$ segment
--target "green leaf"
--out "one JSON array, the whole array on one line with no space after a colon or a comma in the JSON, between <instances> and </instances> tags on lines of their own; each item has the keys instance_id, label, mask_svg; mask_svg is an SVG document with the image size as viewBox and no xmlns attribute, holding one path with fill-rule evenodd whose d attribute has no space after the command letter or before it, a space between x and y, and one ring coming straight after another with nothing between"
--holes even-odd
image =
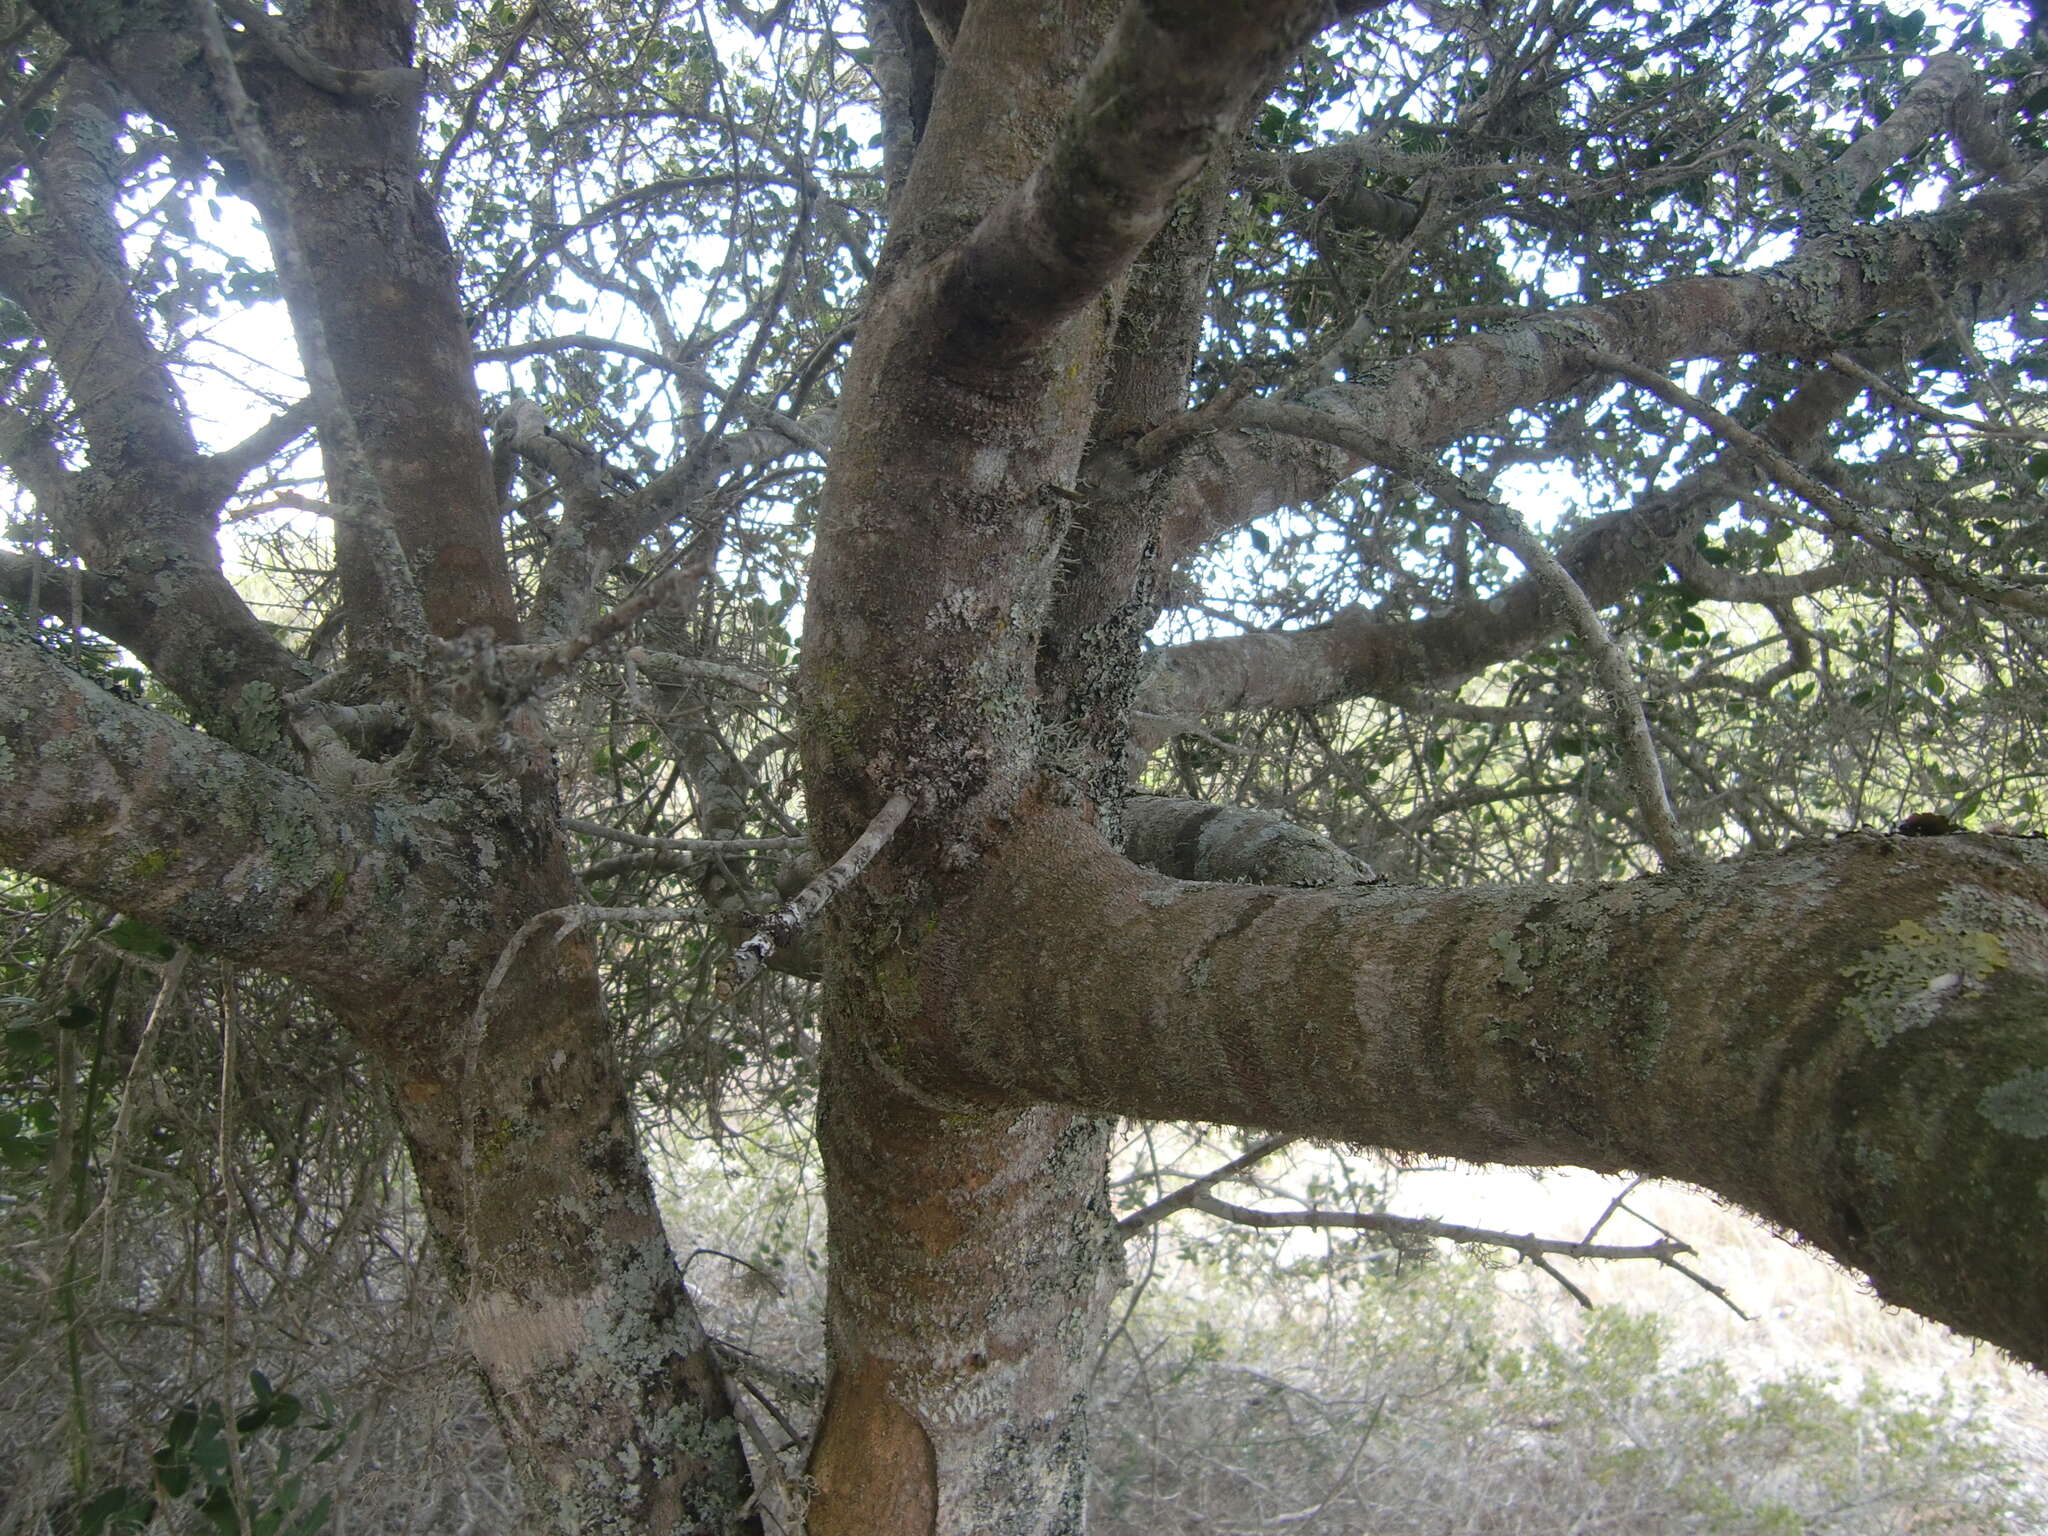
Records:
<instances>
[{"instance_id":1,"label":"green leaf","mask_svg":"<svg viewBox=\"0 0 2048 1536\"><path fill-rule=\"evenodd\" d=\"M139 1531L155 1517L156 1502L144 1494L124 1485L103 1490L77 1512L79 1536L113 1536L117 1532Z\"/></svg>"},{"instance_id":2,"label":"green leaf","mask_svg":"<svg viewBox=\"0 0 2048 1536\"><path fill-rule=\"evenodd\" d=\"M161 960L169 959L176 951L176 943L152 924L130 917L124 917L117 920L107 932L108 939L118 947L130 953Z\"/></svg>"}]
</instances>

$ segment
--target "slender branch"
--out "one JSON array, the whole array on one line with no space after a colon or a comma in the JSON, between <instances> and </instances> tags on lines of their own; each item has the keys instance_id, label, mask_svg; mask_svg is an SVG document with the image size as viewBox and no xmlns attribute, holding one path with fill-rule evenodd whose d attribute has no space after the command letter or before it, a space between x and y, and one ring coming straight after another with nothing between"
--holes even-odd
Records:
<instances>
[{"instance_id":1,"label":"slender branch","mask_svg":"<svg viewBox=\"0 0 2048 1536\"><path fill-rule=\"evenodd\" d=\"M765 696L775 694L776 681L768 675L735 665L634 646L626 652L627 661L644 669L674 677L685 677L726 684Z\"/></svg>"},{"instance_id":2,"label":"slender branch","mask_svg":"<svg viewBox=\"0 0 2048 1536\"><path fill-rule=\"evenodd\" d=\"M461 119L437 158L429 182L431 192L438 201L454 156L474 129L484 103L513 63L542 12L542 0L533 0L517 22L490 69L469 94Z\"/></svg>"},{"instance_id":3,"label":"slender branch","mask_svg":"<svg viewBox=\"0 0 2048 1536\"><path fill-rule=\"evenodd\" d=\"M1844 352L1836 351L1826 357L1827 364L1848 374L1873 392L1914 415L1935 424L1961 427L1981 436L2035 444L2048 443L2048 432L1994 423L1937 408L1905 391Z\"/></svg>"},{"instance_id":4,"label":"slender branch","mask_svg":"<svg viewBox=\"0 0 2048 1536\"><path fill-rule=\"evenodd\" d=\"M1734 445L1754 456L1774 479L1819 511L1830 525L1865 541L1915 574L1993 604L2040 616L2048 616L2048 594L1985 576L1904 541L1764 439L1666 377L1608 352L1588 351L1589 362L1631 382L1681 410Z\"/></svg>"},{"instance_id":5,"label":"slender branch","mask_svg":"<svg viewBox=\"0 0 2048 1536\"><path fill-rule=\"evenodd\" d=\"M315 425L317 414L316 402L308 398L294 403L248 434L245 438L213 455L208 462L215 473L236 484Z\"/></svg>"},{"instance_id":6,"label":"slender branch","mask_svg":"<svg viewBox=\"0 0 2048 1536\"><path fill-rule=\"evenodd\" d=\"M782 944L799 934L825 906L872 862L907 817L912 806L908 796L900 792L891 796L861 835L840 859L813 879L790 903L765 919L757 932L736 949L733 966L736 984L745 985L758 975L770 956Z\"/></svg>"},{"instance_id":7,"label":"slender branch","mask_svg":"<svg viewBox=\"0 0 2048 1536\"><path fill-rule=\"evenodd\" d=\"M134 1114L152 1047L178 994L186 967L193 952L189 945L180 945L165 965L126 1074L120 1104L103 1164L106 1171L103 1191L93 1213L73 1231L74 1242L92 1221L115 1207L119 1194L119 1183ZM103 1288L110 1282L115 1253L116 1223L109 1222L103 1231L98 1284Z\"/></svg>"},{"instance_id":8,"label":"slender branch","mask_svg":"<svg viewBox=\"0 0 2048 1536\"><path fill-rule=\"evenodd\" d=\"M1579 1239L1542 1237L1443 1222L1434 1219L1352 1211L1266 1211L1227 1203L1205 1192L1197 1194L1187 1203L1194 1209L1239 1225L1267 1229L1304 1228L1365 1230L1410 1236L1440 1238L1459 1243L1504 1247L1533 1259L1541 1255L1597 1260L1647 1259L1661 1262L1696 1251L1683 1241L1666 1236L1645 1244L1596 1243Z\"/></svg>"},{"instance_id":9,"label":"slender branch","mask_svg":"<svg viewBox=\"0 0 2048 1536\"><path fill-rule=\"evenodd\" d=\"M1118 1235L1127 1240L1181 1210L1189 1208L1221 1183L1234 1179L1256 1164L1294 1144L1299 1138L1288 1134L1265 1137L1238 1157L1123 1218L1117 1223Z\"/></svg>"},{"instance_id":10,"label":"slender branch","mask_svg":"<svg viewBox=\"0 0 2048 1536\"><path fill-rule=\"evenodd\" d=\"M735 838L717 839L661 838L634 833L582 818L564 817L561 825L581 834L638 848L707 855L749 852L794 850L808 847L808 839L798 837Z\"/></svg>"},{"instance_id":11,"label":"slender branch","mask_svg":"<svg viewBox=\"0 0 2048 1536\"><path fill-rule=\"evenodd\" d=\"M530 692L568 673L585 655L623 634L634 622L664 605L686 587L703 579L711 567L707 558L683 564L646 585L598 618L580 635L555 644L505 646L498 653L504 661L523 664L527 668L525 683Z\"/></svg>"},{"instance_id":12,"label":"slender branch","mask_svg":"<svg viewBox=\"0 0 2048 1536\"><path fill-rule=\"evenodd\" d=\"M669 374L689 384L730 399L735 413L778 431L800 447L821 454L829 452L829 441L808 425L768 405L730 392L729 385L698 367L676 361L651 348L583 333L572 333L477 350L477 361L509 362L532 356L579 350L604 351L627 357Z\"/></svg>"},{"instance_id":13,"label":"slender branch","mask_svg":"<svg viewBox=\"0 0 2048 1536\"><path fill-rule=\"evenodd\" d=\"M1551 1262L1556 1257L1600 1261L1649 1260L1679 1272L1733 1308L1725 1289L1679 1262L1679 1256L1696 1252L1690 1245L1668 1234L1646 1244L1604 1244L1586 1240L1542 1237L1391 1214L1342 1211L1264 1211L1223 1201L1201 1192L1185 1203L1190 1208L1237 1225L1268 1229L1304 1228L1364 1230L1414 1238L1438 1238L1465 1245L1501 1247L1517 1253L1552 1279L1584 1308L1593 1309L1592 1298Z\"/></svg>"},{"instance_id":14,"label":"slender branch","mask_svg":"<svg viewBox=\"0 0 2048 1536\"><path fill-rule=\"evenodd\" d=\"M1622 764L1652 844L1667 869L1695 862L1674 815L1632 668L1580 584L1512 508L1474 492L1460 477L1411 449L1372 436L1354 424L1302 407L1260 403L1241 409L1240 416L1251 423L1333 443L1414 481L1514 554L1548 588L1591 655L1623 744Z\"/></svg>"}]
</instances>

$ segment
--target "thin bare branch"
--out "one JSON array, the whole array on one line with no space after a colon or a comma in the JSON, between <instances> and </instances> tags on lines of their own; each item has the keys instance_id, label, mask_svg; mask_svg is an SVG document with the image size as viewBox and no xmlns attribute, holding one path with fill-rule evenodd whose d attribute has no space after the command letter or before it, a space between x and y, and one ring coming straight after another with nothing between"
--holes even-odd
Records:
<instances>
[{"instance_id":1,"label":"thin bare branch","mask_svg":"<svg viewBox=\"0 0 2048 1536\"><path fill-rule=\"evenodd\" d=\"M1181 1210L1189 1208L1220 1184L1234 1179L1255 1165L1294 1144L1299 1138L1287 1134L1264 1137L1239 1156L1120 1220L1117 1225L1119 1235L1127 1241L1152 1226Z\"/></svg>"},{"instance_id":2,"label":"thin bare branch","mask_svg":"<svg viewBox=\"0 0 2048 1536\"><path fill-rule=\"evenodd\" d=\"M852 846L836 862L813 879L790 903L765 919L757 932L738 947L734 956L733 969L736 985L745 985L758 975L771 954L781 945L802 932L824 907L869 865L902 824L911 809L910 797L900 792L890 797Z\"/></svg>"}]
</instances>

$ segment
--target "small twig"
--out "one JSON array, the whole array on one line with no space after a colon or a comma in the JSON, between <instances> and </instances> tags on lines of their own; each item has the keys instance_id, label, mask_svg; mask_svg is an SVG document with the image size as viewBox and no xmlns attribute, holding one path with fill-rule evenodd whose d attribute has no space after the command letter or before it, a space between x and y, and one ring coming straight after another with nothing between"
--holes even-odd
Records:
<instances>
[{"instance_id":1,"label":"small twig","mask_svg":"<svg viewBox=\"0 0 2048 1536\"><path fill-rule=\"evenodd\" d=\"M1594 1310L1594 1304L1589 1295L1571 1280L1543 1255L1532 1255L1529 1260L1534 1266L1549 1276L1585 1310Z\"/></svg>"},{"instance_id":2,"label":"small twig","mask_svg":"<svg viewBox=\"0 0 2048 1536\"><path fill-rule=\"evenodd\" d=\"M1170 418L1146 433L1129 449L1129 460L1140 472L1159 467L1172 448L1189 438L1213 427L1245 398L1253 386L1252 374L1245 373L1231 380L1224 389L1197 407Z\"/></svg>"},{"instance_id":3,"label":"small twig","mask_svg":"<svg viewBox=\"0 0 2048 1536\"><path fill-rule=\"evenodd\" d=\"M1775 480L1817 510L1832 528L1859 538L1916 575L1993 604L2037 615L2048 615L2048 597L2000 580L1979 575L1931 551L1915 548L1870 517L1763 438L1665 376L1610 353L1589 349L1584 356L1591 365L1627 380L1668 403L1758 460Z\"/></svg>"},{"instance_id":4,"label":"small twig","mask_svg":"<svg viewBox=\"0 0 2048 1536\"><path fill-rule=\"evenodd\" d=\"M808 839L801 837L777 837L712 839L664 838L635 833L583 818L564 817L561 822L564 827L582 834L638 848L707 855L769 851L786 851L808 847Z\"/></svg>"},{"instance_id":5,"label":"small twig","mask_svg":"<svg viewBox=\"0 0 2048 1536\"><path fill-rule=\"evenodd\" d=\"M906 819L912 805L908 796L900 792L891 796L853 845L836 862L813 879L791 902L765 919L757 932L738 947L734 955L733 970L736 985L743 986L755 979L776 949L802 931L827 904L865 870Z\"/></svg>"},{"instance_id":6,"label":"small twig","mask_svg":"<svg viewBox=\"0 0 2048 1536\"><path fill-rule=\"evenodd\" d=\"M1666 1258L1661 1261L1665 1266L1674 1270L1717 1299L1745 1322L1753 1321L1751 1316L1732 1300L1726 1289L1673 1258Z\"/></svg>"},{"instance_id":7,"label":"small twig","mask_svg":"<svg viewBox=\"0 0 2048 1536\"><path fill-rule=\"evenodd\" d=\"M1167 1217L1191 1205L1218 1185L1235 1178L1259 1162L1293 1144L1299 1138L1289 1135L1275 1135L1263 1139L1238 1157L1123 1218L1117 1224L1119 1236L1127 1240Z\"/></svg>"},{"instance_id":8,"label":"small twig","mask_svg":"<svg viewBox=\"0 0 2048 1536\"><path fill-rule=\"evenodd\" d=\"M127 1143L135 1107L135 1102L154 1042L178 992L191 949L181 944L165 967L130 1064L104 1164L106 1171L105 1186L94 1212L76 1230L82 1234L96 1217L113 1209L123 1166L123 1150ZM111 1280L115 1251L115 1223L108 1221L103 1231L98 1284L103 1290Z\"/></svg>"},{"instance_id":9,"label":"small twig","mask_svg":"<svg viewBox=\"0 0 2048 1536\"><path fill-rule=\"evenodd\" d=\"M1600 1215L1589 1227L1584 1240L1590 1243L1614 1216L1626 1209L1625 1202L1643 1183L1644 1179L1640 1176L1633 1179L1614 1196Z\"/></svg>"},{"instance_id":10,"label":"small twig","mask_svg":"<svg viewBox=\"0 0 2048 1536\"><path fill-rule=\"evenodd\" d=\"M1998 424L1940 409L1917 398L1843 352L1838 351L1828 355L1825 360L1828 365L1850 375L1871 390L1912 414L1937 425L1958 426L1987 437L2037 444L2048 442L2048 433Z\"/></svg>"}]
</instances>

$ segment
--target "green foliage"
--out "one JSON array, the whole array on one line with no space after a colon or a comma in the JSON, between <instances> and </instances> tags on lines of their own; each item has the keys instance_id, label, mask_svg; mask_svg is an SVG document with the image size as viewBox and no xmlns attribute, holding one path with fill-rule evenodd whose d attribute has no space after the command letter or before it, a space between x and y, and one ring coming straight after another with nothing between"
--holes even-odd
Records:
<instances>
[{"instance_id":1,"label":"green foliage","mask_svg":"<svg viewBox=\"0 0 2048 1536\"><path fill-rule=\"evenodd\" d=\"M295 1450L304 1466L318 1466L334 1458L347 1442L354 1424L336 1425L331 1418L307 1419L300 1397L276 1390L263 1372L252 1370L248 1377L253 1399L230 1419L219 1397L182 1405L171 1414L152 1458L153 1488L148 1494L124 1485L107 1488L86 1501L77 1513L78 1536L115 1536L122 1531L141 1530L176 1506L190 1509L205 1527L231 1536L310 1536L326 1527L334 1511L333 1494L323 1494L301 1510L304 1474L294 1469ZM266 1449L273 1453L273 1469L265 1487L250 1487L249 1456Z\"/></svg>"}]
</instances>

